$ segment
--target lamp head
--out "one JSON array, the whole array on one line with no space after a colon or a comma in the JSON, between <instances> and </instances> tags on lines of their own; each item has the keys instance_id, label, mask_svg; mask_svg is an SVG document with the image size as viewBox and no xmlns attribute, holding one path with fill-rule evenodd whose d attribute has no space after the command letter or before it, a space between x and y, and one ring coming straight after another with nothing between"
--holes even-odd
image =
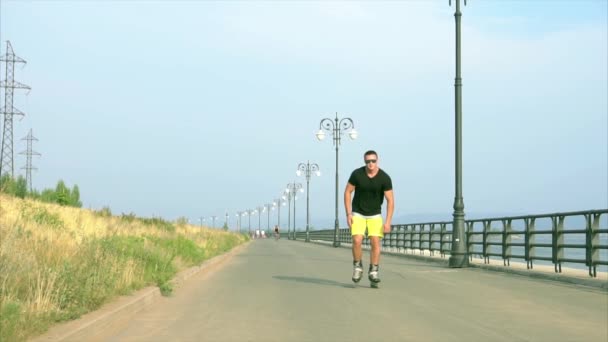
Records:
<instances>
[{"instance_id":1,"label":"lamp head","mask_svg":"<svg viewBox=\"0 0 608 342\"><path fill-rule=\"evenodd\" d=\"M324 140L325 136L325 132L321 129L315 134L317 139L320 141Z\"/></svg>"}]
</instances>

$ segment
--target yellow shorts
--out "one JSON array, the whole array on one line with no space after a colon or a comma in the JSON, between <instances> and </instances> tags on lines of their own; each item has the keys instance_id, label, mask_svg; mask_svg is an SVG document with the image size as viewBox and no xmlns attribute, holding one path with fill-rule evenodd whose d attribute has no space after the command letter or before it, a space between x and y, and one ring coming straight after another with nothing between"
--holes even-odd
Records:
<instances>
[{"instance_id":1,"label":"yellow shorts","mask_svg":"<svg viewBox=\"0 0 608 342\"><path fill-rule=\"evenodd\" d=\"M351 235L365 235L366 228L367 230L368 236L377 236L381 238L384 236L383 230L383 220L381 216L374 217L370 218L354 215L352 219Z\"/></svg>"}]
</instances>

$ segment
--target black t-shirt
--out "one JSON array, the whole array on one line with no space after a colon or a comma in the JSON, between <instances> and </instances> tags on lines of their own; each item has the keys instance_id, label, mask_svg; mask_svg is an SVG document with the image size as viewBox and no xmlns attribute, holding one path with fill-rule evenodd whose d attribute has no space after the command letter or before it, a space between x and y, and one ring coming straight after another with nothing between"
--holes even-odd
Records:
<instances>
[{"instance_id":1,"label":"black t-shirt","mask_svg":"<svg viewBox=\"0 0 608 342\"><path fill-rule=\"evenodd\" d=\"M381 169L379 169L377 174L372 178L368 177L364 166L353 171L348 181L351 185L355 186L355 194L352 203L352 211L362 215L369 216L381 214L381 208L384 198L384 192L387 191L392 190L392 182L390 176Z\"/></svg>"}]
</instances>

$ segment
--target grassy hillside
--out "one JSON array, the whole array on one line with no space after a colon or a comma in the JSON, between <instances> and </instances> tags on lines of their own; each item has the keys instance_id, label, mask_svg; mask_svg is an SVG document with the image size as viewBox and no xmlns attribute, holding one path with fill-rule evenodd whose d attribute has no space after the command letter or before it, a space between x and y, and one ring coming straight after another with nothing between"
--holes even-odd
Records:
<instances>
[{"instance_id":1,"label":"grassy hillside","mask_svg":"<svg viewBox=\"0 0 608 342\"><path fill-rule=\"evenodd\" d=\"M157 285L165 295L171 291L169 281L177 271L202 262L206 259L222 253L247 240L246 236L187 225L179 225L159 219L140 219L131 215L111 216L107 213L43 203L0 194L0 341L20 341L44 331L53 323L75 318L98 307L113 298L150 285Z\"/></svg>"}]
</instances>

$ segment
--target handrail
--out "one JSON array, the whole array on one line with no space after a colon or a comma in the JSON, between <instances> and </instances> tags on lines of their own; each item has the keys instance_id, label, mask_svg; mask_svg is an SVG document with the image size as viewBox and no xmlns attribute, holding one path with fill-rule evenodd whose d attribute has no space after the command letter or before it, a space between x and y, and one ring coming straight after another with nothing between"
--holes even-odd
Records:
<instances>
[{"instance_id":1,"label":"handrail","mask_svg":"<svg viewBox=\"0 0 608 342\"><path fill-rule=\"evenodd\" d=\"M535 260L550 261L553 265L556 273L562 273L562 263L578 263L587 265L590 277L597 277L597 265L608 265L608 251L608 240L608 209L596 209L594 210L550 213L544 214L511 216L465 220L467 251L471 260L475 256L482 257L485 263L489 263L490 258L501 258L504 266L510 266L510 259L525 259L528 269L532 269ZM451 250L452 221L447 221L428 222L392 225L392 231L382 239L382 249L390 249L405 253L409 250L419 250L421 254L428 250L432 256L437 251L443 259ZM334 229L310 231L310 240L333 241ZM566 218L579 217L585 227L565 227ZM349 228L340 228L339 233L339 240L344 243L351 243ZM565 250L584 250L584 257L575 258ZM550 219L550 227L540 228L538 222L543 219ZM295 237L301 240L305 237L305 232L297 232ZM364 245L369 246L369 239L365 236ZM520 239L523 235L523 242L514 242L513 239ZM600 221L604 227L600 229Z\"/></svg>"}]
</instances>

